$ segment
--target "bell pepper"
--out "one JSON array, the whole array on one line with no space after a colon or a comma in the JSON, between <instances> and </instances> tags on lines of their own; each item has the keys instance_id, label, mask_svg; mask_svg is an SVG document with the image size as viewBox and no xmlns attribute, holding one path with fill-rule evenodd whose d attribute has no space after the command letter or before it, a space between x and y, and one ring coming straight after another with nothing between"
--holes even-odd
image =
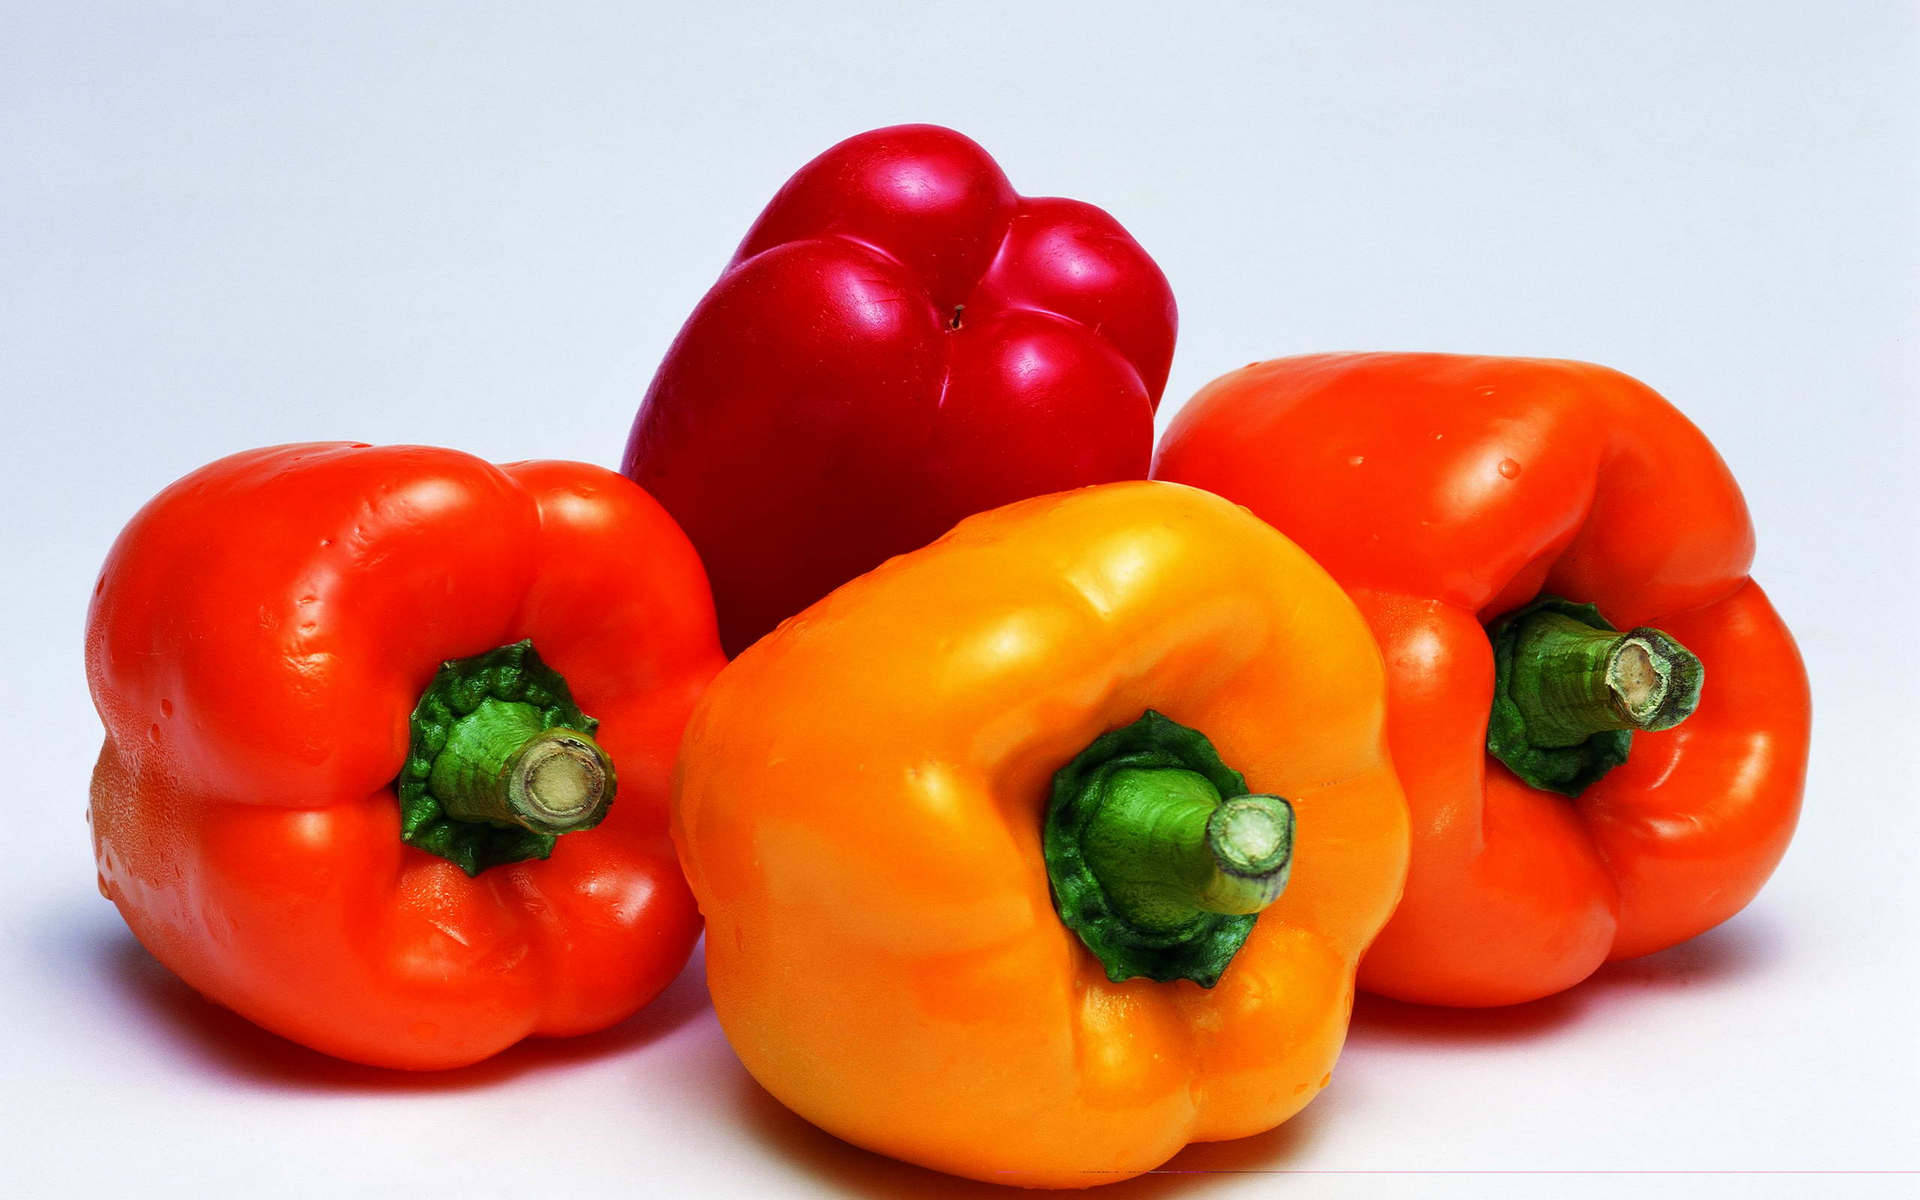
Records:
<instances>
[{"instance_id":1,"label":"bell pepper","mask_svg":"<svg viewBox=\"0 0 1920 1200\"><path fill-rule=\"evenodd\" d=\"M733 655L788 616L886 558L928 543L967 514L1038 494L1147 475L1155 411L1168 375L1175 337L1175 304L1165 278L1139 245L1105 212L1074 200L1020 197L985 150L951 129L913 125L874 130L843 141L800 169L775 196L669 348L632 427L622 469L660 501L693 539L712 579L723 645Z\"/></svg>"},{"instance_id":2,"label":"bell pepper","mask_svg":"<svg viewBox=\"0 0 1920 1200\"><path fill-rule=\"evenodd\" d=\"M604 1028L634 1012L678 974L701 928L667 836L668 785L679 734L699 692L723 662L698 557L664 512L630 481L598 467L546 461L497 467L452 450L331 443L274 447L230 456L186 476L147 504L119 537L99 578L87 623L88 682L107 734L92 781L91 821L101 888L152 954L205 996L294 1041L359 1063L424 1070L473 1063L531 1034L570 1035Z\"/></svg>"},{"instance_id":3,"label":"bell pepper","mask_svg":"<svg viewBox=\"0 0 1920 1200\"><path fill-rule=\"evenodd\" d=\"M1203 388L1173 422L1156 460L1156 475L1208 488L1251 508L1314 555L1351 593L1381 643L1390 670L1390 740L1414 817L1414 856L1404 903L1361 967L1362 988L1405 1000L1460 1006L1511 1004L1568 989L1606 962L1667 948L1727 920L1751 900L1784 854L1799 812L1809 738L1808 680L1791 636L1749 574L1755 537L1741 491L1705 436L1650 388L1611 369L1575 362L1420 354L1345 354L1282 359L1234 371Z\"/></svg>"},{"instance_id":4,"label":"bell pepper","mask_svg":"<svg viewBox=\"0 0 1920 1200\"><path fill-rule=\"evenodd\" d=\"M968 518L942 539L847 584L752 647L722 671L688 725L675 796L674 837L708 925L707 978L718 1018L747 1069L783 1104L843 1140L943 1171L1000 1183L1067 1188L1111 1181L1154 1168L1190 1141L1235 1138L1271 1128L1301 1109L1324 1087L1346 1032L1356 960L1398 898L1407 852L1406 812L1384 745L1384 666L1354 606L1308 557L1244 511L1194 489L1134 481L1043 497Z\"/></svg>"}]
</instances>

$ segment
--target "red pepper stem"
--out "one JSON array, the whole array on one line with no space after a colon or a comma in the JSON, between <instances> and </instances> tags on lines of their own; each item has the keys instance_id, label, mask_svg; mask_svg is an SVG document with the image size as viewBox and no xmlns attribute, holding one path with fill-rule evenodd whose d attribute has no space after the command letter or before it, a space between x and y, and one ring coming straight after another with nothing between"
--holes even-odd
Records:
<instances>
[{"instance_id":1,"label":"red pepper stem","mask_svg":"<svg viewBox=\"0 0 1920 1200\"><path fill-rule=\"evenodd\" d=\"M586 732L560 727L542 729L539 710L528 704L488 698L454 725L432 771L428 787L451 818L556 835L596 824L611 801L613 772L609 758Z\"/></svg>"},{"instance_id":2,"label":"red pepper stem","mask_svg":"<svg viewBox=\"0 0 1920 1200\"><path fill-rule=\"evenodd\" d=\"M1528 740L1537 747L1574 746L1596 733L1623 730L1663 730L1679 724L1697 707L1702 673L1697 659L1674 639L1656 629L1638 628L1622 633L1593 627L1565 614L1542 610L1523 619L1506 688L1525 719Z\"/></svg>"}]
</instances>

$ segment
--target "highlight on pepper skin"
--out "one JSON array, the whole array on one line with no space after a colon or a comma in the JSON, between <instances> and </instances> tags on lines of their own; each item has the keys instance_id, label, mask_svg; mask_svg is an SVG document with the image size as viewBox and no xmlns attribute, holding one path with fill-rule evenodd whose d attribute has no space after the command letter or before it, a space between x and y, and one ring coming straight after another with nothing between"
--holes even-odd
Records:
<instances>
[{"instance_id":1,"label":"highlight on pepper skin","mask_svg":"<svg viewBox=\"0 0 1920 1200\"><path fill-rule=\"evenodd\" d=\"M708 924L707 979L720 1024L748 1071L784 1105L842 1140L945 1172L1008 1185L1082 1188L1152 1170L1188 1143L1258 1134L1293 1116L1325 1086L1346 1033L1357 960L1398 899L1407 857L1407 812L1385 748L1385 669L1358 610L1307 555L1243 510L1196 489L1135 481L1038 498L968 518L942 539L850 582L749 648L718 675L687 727L674 803L674 838Z\"/></svg>"},{"instance_id":2,"label":"highlight on pepper skin","mask_svg":"<svg viewBox=\"0 0 1920 1200\"><path fill-rule=\"evenodd\" d=\"M668 784L679 734L694 701L723 661L699 559L667 515L633 483L599 467L549 461L495 466L448 449L319 443L252 450L203 467L160 493L125 528L104 565L87 623L87 678L107 735L92 782L91 819L101 886L147 950L202 994L282 1036L329 1054L377 1066L428 1070L474 1063L532 1034L563 1036L600 1030L636 1012L680 972L701 928L667 835Z\"/></svg>"},{"instance_id":3,"label":"highlight on pepper skin","mask_svg":"<svg viewBox=\"0 0 1920 1200\"><path fill-rule=\"evenodd\" d=\"M635 418L620 469L666 506L698 548L711 578L724 648L732 655L841 583L938 537L967 515L1032 496L1103 482L1145 478L1151 459L1155 414L1170 368L1177 322L1174 296L1161 270L1112 215L1077 200L1021 196L983 148L950 128L904 125L863 132L826 150L787 180L750 229L724 272L688 318L660 365Z\"/></svg>"},{"instance_id":4,"label":"highlight on pepper skin","mask_svg":"<svg viewBox=\"0 0 1920 1200\"><path fill-rule=\"evenodd\" d=\"M1364 614L1388 662L1390 739L1415 823L1413 860L1404 901L1361 967L1361 987L1400 1000L1465 1007L1519 1003L1573 987L1604 963L1671 947L1732 917L1758 892L1786 850L1800 809L1810 731L1808 680L1792 638L1749 573L1755 537L1741 491L1705 436L1653 390L1621 373L1587 363L1429 354L1329 354L1256 363L1209 383L1180 411L1158 449L1155 477L1205 487L1248 507L1305 548L1347 589Z\"/></svg>"}]
</instances>

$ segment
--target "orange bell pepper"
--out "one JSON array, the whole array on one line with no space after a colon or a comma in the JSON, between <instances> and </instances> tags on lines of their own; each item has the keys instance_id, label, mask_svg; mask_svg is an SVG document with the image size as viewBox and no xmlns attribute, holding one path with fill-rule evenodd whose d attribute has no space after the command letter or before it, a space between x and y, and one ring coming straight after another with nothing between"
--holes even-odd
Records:
<instances>
[{"instance_id":1,"label":"orange bell pepper","mask_svg":"<svg viewBox=\"0 0 1920 1200\"><path fill-rule=\"evenodd\" d=\"M1745 503L1725 465L1699 431L1650 388L1607 368L1572 362L1417 354L1353 354L1281 359L1232 372L1204 388L1177 417L1158 452L1157 476L1206 487L1249 507L1308 550L1350 591L1378 637L1390 668L1390 741L1414 817L1414 858L1403 904L1362 965L1361 987L1404 1000L1466 1006L1518 1003L1572 987L1604 963L1669 947L1730 918L1753 898L1785 851L1799 812L1810 726L1807 677L1791 636L1748 573L1755 540Z\"/></svg>"},{"instance_id":2,"label":"orange bell pepper","mask_svg":"<svg viewBox=\"0 0 1920 1200\"><path fill-rule=\"evenodd\" d=\"M698 694L723 661L701 564L679 529L637 485L598 467L545 461L498 468L461 453L427 448L313 444L250 451L215 462L167 488L134 518L112 549L96 589L87 629L88 679L107 734L93 779L91 815L101 887L151 953L204 995L297 1042L365 1064L418 1069L470 1064L534 1033L566 1036L606 1027L634 1012L679 973L700 930L667 835L668 786L679 734Z\"/></svg>"},{"instance_id":3,"label":"orange bell pepper","mask_svg":"<svg viewBox=\"0 0 1920 1200\"><path fill-rule=\"evenodd\" d=\"M1300 1110L1325 1084L1347 1029L1356 961L1397 900L1407 856L1406 814L1384 741L1384 667L1354 606L1306 555L1242 510L1197 490L1136 481L1039 498L966 519L943 539L850 582L751 647L722 672L687 726L676 793L673 833L708 925L707 976L718 1017L745 1066L778 1099L818 1126L858 1145L958 1175L1028 1186L1087 1186L1151 1170L1187 1143L1266 1131Z\"/></svg>"}]
</instances>

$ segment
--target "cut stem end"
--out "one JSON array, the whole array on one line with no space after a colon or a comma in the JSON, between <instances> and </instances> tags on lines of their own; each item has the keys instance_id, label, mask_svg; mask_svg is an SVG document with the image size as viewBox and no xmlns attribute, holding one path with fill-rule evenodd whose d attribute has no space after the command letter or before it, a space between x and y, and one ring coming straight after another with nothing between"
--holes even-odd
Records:
<instances>
[{"instance_id":1,"label":"cut stem end","mask_svg":"<svg viewBox=\"0 0 1920 1200\"><path fill-rule=\"evenodd\" d=\"M1295 816L1288 802L1278 796L1246 794L1246 779L1225 765L1204 735L1150 710L1135 722L1102 736L1056 774L1042 842L1057 912L1116 981L1139 977L1213 986L1250 933L1257 914L1273 903L1286 884L1293 848Z\"/></svg>"},{"instance_id":2,"label":"cut stem end","mask_svg":"<svg viewBox=\"0 0 1920 1200\"><path fill-rule=\"evenodd\" d=\"M564 678L541 661L528 640L469 657L445 662L422 694L411 716L408 759L395 783L403 842L454 863L471 876L498 865L549 857L560 834L588 829L605 817L618 786L613 762L592 738L599 724L575 704Z\"/></svg>"},{"instance_id":3,"label":"cut stem end","mask_svg":"<svg viewBox=\"0 0 1920 1200\"><path fill-rule=\"evenodd\" d=\"M1291 806L1282 798L1264 795L1244 795L1227 800L1211 812L1206 827L1207 843L1217 866L1213 876L1196 897L1196 907L1213 913L1248 914L1260 912L1276 900L1285 886L1291 861L1294 821Z\"/></svg>"},{"instance_id":4,"label":"cut stem end","mask_svg":"<svg viewBox=\"0 0 1920 1200\"><path fill-rule=\"evenodd\" d=\"M515 823L533 832L556 835L593 825L601 819L612 798L612 769L607 756L589 736L574 730L557 728L546 730L526 742L509 766L506 789L509 812Z\"/></svg>"},{"instance_id":5,"label":"cut stem end","mask_svg":"<svg viewBox=\"0 0 1920 1200\"><path fill-rule=\"evenodd\" d=\"M1496 671L1487 742L1489 752L1530 785L1573 797L1628 759L1633 732L1671 730L1696 710L1705 673L1698 658L1663 631L1641 627L1620 633L1601 617L1596 607L1544 596L1489 626Z\"/></svg>"},{"instance_id":6,"label":"cut stem end","mask_svg":"<svg viewBox=\"0 0 1920 1200\"><path fill-rule=\"evenodd\" d=\"M1657 731L1676 727L1696 710L1699 700L1702 675L1697 659L1666 634L1654 629L1636 628L1619 640L1608 663L1606 680L1620 716L1634 730Z\"/></svg>"}]
</instances>

